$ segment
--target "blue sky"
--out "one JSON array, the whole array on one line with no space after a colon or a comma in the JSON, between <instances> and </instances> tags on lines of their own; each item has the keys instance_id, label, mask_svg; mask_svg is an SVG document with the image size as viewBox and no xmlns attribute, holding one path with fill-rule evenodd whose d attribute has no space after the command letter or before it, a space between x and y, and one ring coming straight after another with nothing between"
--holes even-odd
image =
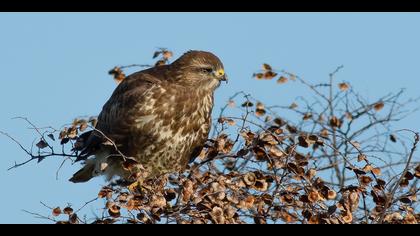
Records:
<instances>
[{"instance_id":1,"label":"blue sky","mask_svg":"<svg viewBox=\"0 0 420 236\"><path fill-rule=\"evenodd\" d=\"M277 85L271 81L256 81L250 77L265 62L276 68L286 69L299 75L314 83L325 82L329 73L339 65L344 65L344 69L337 75L337 80L349 81L356 89L371 100L400 88L407 88L406 97L419 97L420 79L420 33L418 29L420 14L416 13L0 13L0 109L0 130L5 131L18 138L23 144L30 145L35 136L22 121L10 119L17 116L25 116L39 126L52 126L57 128L80 115L96 115L115 87L115 83L106 72L114 66L138 63L143 64L152 63L151 56L157 47L166 47L174 51L176 57L190 49L208 50L219 56L223 62L230 81L216 92L216 112L234 92L243 90L262 100L283 105L289 105L300 92L301 87L293 83ZM80 165L69 166L61 171L57 181L55 173L62 159L49 159L38 165L32 163L11 171L5 171L15 161L23 161L27 157L6 138L0 137L1 156L0 161L0 176L2 212L0 216L0 223L31 223L46 222L20 211L24 209L45 214L50 213L38 202L42 201L51 206L62 206L69 202L74 203L75 208L95 197L103 180L99 178L86 184L73 184L66 181ZM393 127L420 130L419 112ZM98 205L93 205L84 210L88 214Z\"/></svg>"}]
</instances>

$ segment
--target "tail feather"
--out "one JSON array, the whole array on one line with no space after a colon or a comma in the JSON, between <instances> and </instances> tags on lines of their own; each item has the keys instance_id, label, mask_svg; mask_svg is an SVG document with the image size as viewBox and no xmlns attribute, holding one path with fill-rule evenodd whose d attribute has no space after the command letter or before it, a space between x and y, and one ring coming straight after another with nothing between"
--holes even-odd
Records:
<instances>
[{"instance_id":1,"label":"tail feather","mask_svg":"<svg viewBox=\"0 0 420 236\"><path fill-rule=\"evenodd\" d=\"M87 164L73 175L73 177L68 180L74 183L88 182L90 179L94 177L95 164L93 163L89 163Z\"/></svg>"}]
</instances>

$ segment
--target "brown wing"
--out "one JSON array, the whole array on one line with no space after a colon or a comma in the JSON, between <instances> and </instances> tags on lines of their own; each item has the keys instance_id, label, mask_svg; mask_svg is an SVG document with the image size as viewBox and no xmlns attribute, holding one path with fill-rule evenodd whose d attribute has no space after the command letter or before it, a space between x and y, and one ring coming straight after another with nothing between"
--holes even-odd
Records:
<instances>
[{"instance_id":1,"label":"brown wing","mask_svg":"<svg viewBox=\"0 0 420 236\"><path fill-rule=\"evenodd\" d=\"M111 139L115 144L122 144L127 143L125 139L130 138L130 129L135 121L136 105L145 101L145 97L144 94L153 87L160 86L162 79L148 72L149 70L148 70L135 73L127 77L120 83L104 106L98 117L98 122L95 128L101 132L93 131L91 133L83 148L78 160L85 160L88 156L93 155L101 143L103 143L106 139L101 133L105 134L107 138ZM157 70L153 70L150 72L154 72ZM161 68L162 71L165 68Z\"/></svg>"}]
</instances>

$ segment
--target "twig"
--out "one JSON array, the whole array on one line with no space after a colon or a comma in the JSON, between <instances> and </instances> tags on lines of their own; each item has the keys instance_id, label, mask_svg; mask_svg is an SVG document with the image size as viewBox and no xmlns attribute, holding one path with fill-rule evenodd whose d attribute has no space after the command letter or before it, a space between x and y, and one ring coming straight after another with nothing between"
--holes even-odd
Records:
<instances>
[{"instance_id":1,"label":"twig","mask_svg":"<svg viewBox=\"0 0 420 236\"><path fill-rule=\"evenodd\" d=\"M414 138L414 142L408 157L407 163L399 179L395 182L389 195L387 196L386 197L386 201L380 218L378 222L380 224L382 224L384 220L386 213L387 210L390 206L396 192L399 187L400 183L402 182L405 177L406 173L407 173L410 166L411 160L413 156L418 144L420 140L420 136L419 133L417 133L411 130L404 129L400 131L406 131L414 133L415 137Z\"/></svg>"}]
</instances>

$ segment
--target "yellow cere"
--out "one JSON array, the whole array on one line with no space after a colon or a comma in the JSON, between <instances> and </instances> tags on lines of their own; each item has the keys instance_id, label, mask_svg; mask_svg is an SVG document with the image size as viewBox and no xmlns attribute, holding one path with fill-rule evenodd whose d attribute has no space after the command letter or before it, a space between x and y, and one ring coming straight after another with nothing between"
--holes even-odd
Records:
<instances>
[{"instance_id":1,"label":"yellow cere","mask_svg":"<svg viewBox=\"0 0 420 236\"><path fill-rule=\"evenodd\" d=\"M223 69L219 69L217 72L218 77L219 76L223 76L225 73Z\"/></svg>"}]
</instances>

